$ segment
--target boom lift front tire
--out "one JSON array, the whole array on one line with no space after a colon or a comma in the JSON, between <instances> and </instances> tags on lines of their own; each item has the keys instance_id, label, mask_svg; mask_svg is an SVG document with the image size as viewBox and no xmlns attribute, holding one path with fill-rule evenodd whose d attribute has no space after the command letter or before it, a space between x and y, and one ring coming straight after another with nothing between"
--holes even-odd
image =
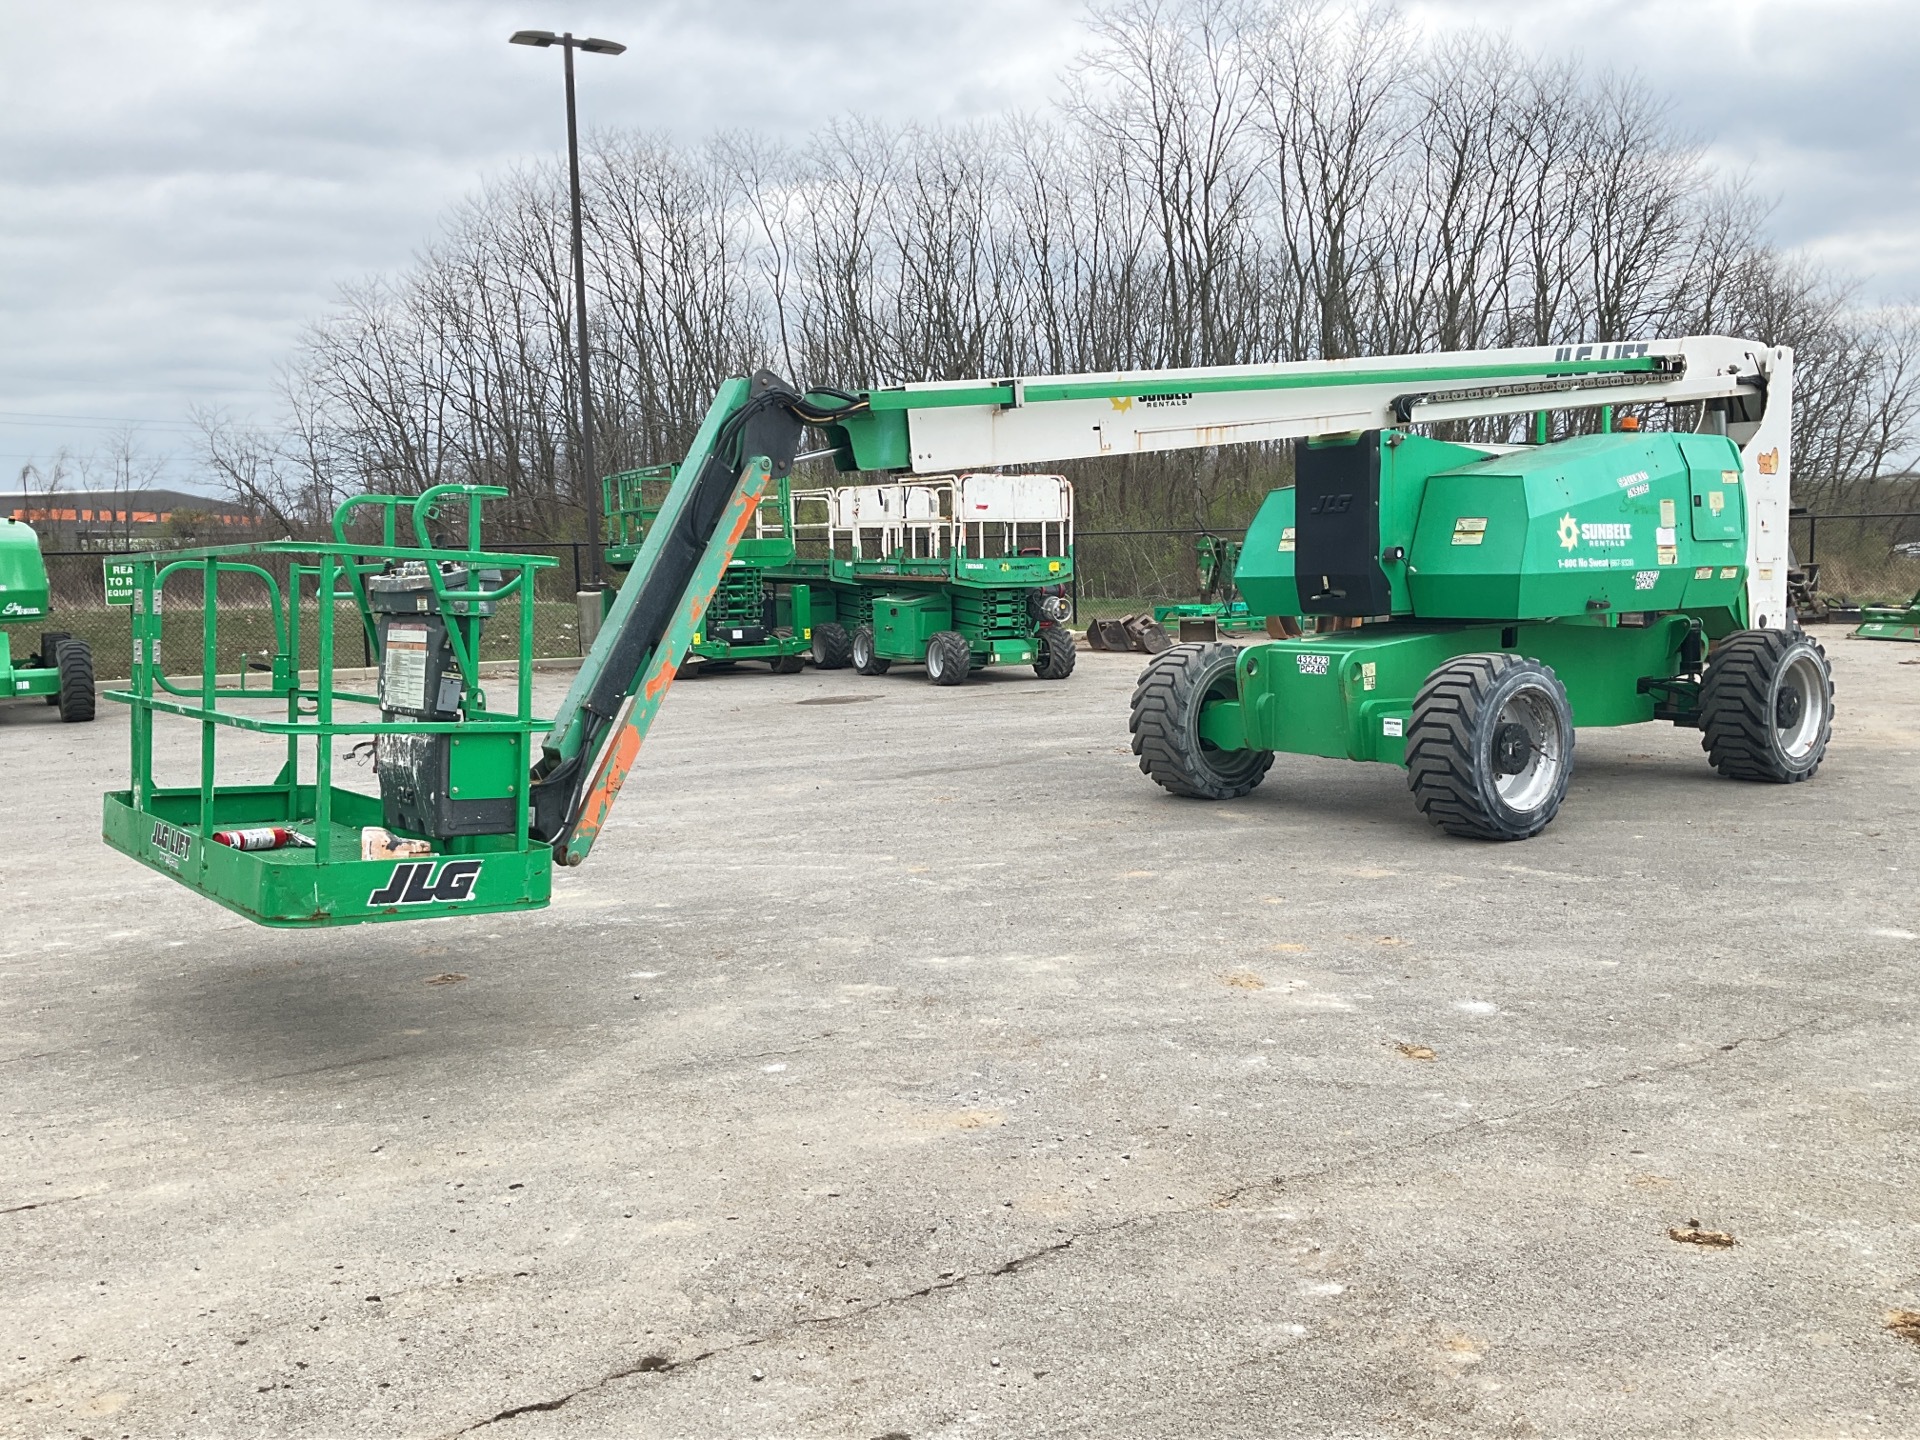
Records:
<instances>
[{"instance_id":1,"label":"boom lift front tire","mask_svg":"<svg viewBox=\"0 0 1920 1440\"><path fill-rule=\"evenodd\" d=\"M823 670L835 670L847 667L853 660L851 640L846 629L837 623L829 622L813 627L812 644L813 661L816 667Z\"/></svg>"},{"instance_id":2,"label":"boom lift front tire","mask_svg":"<svg viewBox=\"0 0 1920 1440\"><path fill-rule=\"evenodd\" d=\"M927 650L926 665L928 679L935 685L952 686L961 684L967 679L971 666L971 648L965 636L952 630L933 634Z\"/></svg>"},{"instance_id":3,"label":"boom lift front tire","mask_svg":"<svg viewBox=\"0 0 1920 1440\"><path fill-rule=\"evenodd\" d=\"M1220 801L1245 795L1261 783L1274 760L1272 750L1222 750L1200 736L1200 715L1207 701L1238 699L1237 675L1238 647L1230 644L1179 644L1152 657L1132 696L1130 722L1132 746L1142 772L1173 795Z\"/></svg>"},{"instance_id":4,"label":"boom lift front tire","mask_svg":"<svg viewBox=\"0 0 1920 1440\"><path fill-rule=\"evenodd\" d=\"M869 625L862 625L855 630L851 643L851 652L854 669L863 676L877 676L886 674L892 662L875 654L873 628Z\"/></svg>"},{"instance_id":5,"label":"boom lift front tire","mask_svg":"<svg viewBox=\"0 0 1920 1440\"><path fill-rule=\"evenodd\" d=\"M1821 763L1831 735L1834 691L1829 663L1822 647L1801 631L1750 630L1734 633L1712 649L1701 692L1700 717L1702 744L1716 770L1730 778L1775 783L1795 783L1812 777Z\"/></svg>"},{"instance_id":6,"label":"boom lift front tire","mask_svg":"<svg viewBox=\"0 0 1920 1440\"><path fill-rule=\"evenodd\" d=\"M67 639L58 646L59 691L56 698L61 721L70 723L92 721L95 717L96 702L94 673L90 646L84 641Z\"/></svg>"},{"instance_id":7,"label":"boom lift front tire","mask_svg":"<svg viewBox=\"0 0 1920 1440\"><path fill-rule=\"evenodd\" d=\"M1446 833L1460 837L1502 841L1530 838L1550 824L1564 799L1572 770L1574 731L1566 690L1548 665L1505 652L1460 656L1433 670L1417 695L1406 739L1407 780L1421 811Z\"/></svg>"},{"instance_id":8,"label":"boom lift front tire","mask_svg":"<svg viewBox=\"0 0 1920 1440\"><path fill-rule=\"evenodd\" d=\"M1040 629L1037 636L1038 655L1032 668L1040 679L1061 680L1071 675L1077 659L1077 654L1071 633L1062 626L1050 623Z\"/></svg>"}]
</instances>

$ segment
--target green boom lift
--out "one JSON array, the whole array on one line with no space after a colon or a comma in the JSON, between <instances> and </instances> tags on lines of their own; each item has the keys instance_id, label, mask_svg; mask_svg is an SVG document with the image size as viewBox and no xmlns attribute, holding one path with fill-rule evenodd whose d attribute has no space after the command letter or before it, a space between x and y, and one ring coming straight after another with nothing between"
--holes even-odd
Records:
<instances>
[{"instance_id":1,"label":"green boom lift","mask_svg":"<svg viewBox=\"0 0 1920 1440\"><path fill-rule=\"evenodd\" d=\"M725 382L663 499L591 651L552 720L531 713L532 577L550 558L485 552L479 542L485 487L439 486L418 497L366 496L341 507L331 540L255 546L287 579L237 546L135 557L133 688L132 785L105 797L105 838L138 860L265 924L322 925L537 907L547 902L552 864L584 860L770 482L787 475L804 425L821 427L842 470L963 473L1138 451L1294 441L1297 485L1271 494L1250 529L1235 581L1256 612L1317 616L1316 634L1267 643L1180 645L1153 658L1133 695L1133 749L1144 772L1174 795L1218 799L1247 794L1285 751L1402 764L1419 807L1448 833L1501 840L1537 834L1560 808L1577 726L1666 721L1700 730L1711 762L1731 778L1791 783L1814 775L1832 732L1832 684L1824 652L1798 628L1785 600L1792 352L1721 337L1271 365L800 392L767 373ZM263 585L275 616L276 649L266 690L225 685L216 668L222 578ZM1548 444L1454 443L1415 427L1533 413L1543 443L1555 412L1599 408L1599 432ZM161 669L161 594L169 574L200 574L199 677L179 684ZM287 760L272 783L220 785L215 746L224 727L284 738ZM480 629L509 600L519 603L517 698L492 704L480 683ZM335 608L349 604L381 663L374 693L347 693L334 684ZM155 724L178 717L200 727L199 784L165 787L154 779ZM378 796L333 785L333 742L350 734L376 737ZM298 833L308 844L251 850L215 841L214 831L235 825ZM1670 433L1611 432L1615 405L1665 407ZM312 588L319 666L311 683L299 668L303 596ZM414 855L368 854L369 831L417 849ZM466 512L464 544L435 531L455 509ZM378 514L376 537L352 533L360 510ZM246 710L265 695L281 713Z\"/></svg>"},{"instance_id":2,"label":"green boom lift","mask_svg":"<svg viewBox=\"0 0 1920 1440\"><path fill-rule=\"evenodd\" d=\"M95 713L95 686L91 651L87 643L61 631L39 631L38 650L14 658L11 627L45 619L51 611L49 578L36 534L29 524L10 517L0 522L0 698L41 697L48 706L56 706L63 722L92 721Z\"/></svg>"}]
</instances>

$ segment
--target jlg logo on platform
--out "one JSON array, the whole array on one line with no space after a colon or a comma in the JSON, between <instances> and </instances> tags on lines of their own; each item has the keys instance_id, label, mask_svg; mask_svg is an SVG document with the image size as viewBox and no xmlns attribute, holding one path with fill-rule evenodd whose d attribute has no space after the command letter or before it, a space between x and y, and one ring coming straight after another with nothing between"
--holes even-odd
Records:
<instances>
[{"instance_id":1,"label":"jlg logo on platform","mask_svg":"<svg viewBox=\"0 0 1920 1440\"><path fill-rule=\"evenodd\" d=\"M1351 509L1353 498L1351 493L1329 494L1321 494L1309 509L1309 514L1345 514Z\"/></svg>"},{"instance_id":2,"label":"jlg logo on platform","mask_svg":"<svg viewBox=\"0 0 1920 1440\"><path fill-rule=\"evenodd\" d=\"M476 859L446 861L439 866L437 880L435 875L436 863L432 861L406 862L396 864L388 882L368 896L367 904L374 907L468 900L484 863Z\"/></svg>"}]
</instances>

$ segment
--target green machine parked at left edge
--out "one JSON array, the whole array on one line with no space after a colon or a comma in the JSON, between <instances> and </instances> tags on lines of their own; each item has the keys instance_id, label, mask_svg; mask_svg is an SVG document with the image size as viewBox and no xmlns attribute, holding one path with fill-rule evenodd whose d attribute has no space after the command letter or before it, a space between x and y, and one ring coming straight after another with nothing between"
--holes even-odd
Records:
<instances>
[{"instance_id":1,"label":"green machine parked at left edge","mask_svg":"<svg viewBox=\"0 0 1920 1440\"><path fill-rule=\"evenodd\" d=\"M91 650L87 643L58 630L38 630L36 637L38 649L15 654L15 645L35 632L8 628L47 620L51 610L49 580L36 533L27 523L10 518L0 522L0 696L17 699L36 697L57 708L63 722L91 721L95 714L95 684Z\"/></svg>"}]
</instances>

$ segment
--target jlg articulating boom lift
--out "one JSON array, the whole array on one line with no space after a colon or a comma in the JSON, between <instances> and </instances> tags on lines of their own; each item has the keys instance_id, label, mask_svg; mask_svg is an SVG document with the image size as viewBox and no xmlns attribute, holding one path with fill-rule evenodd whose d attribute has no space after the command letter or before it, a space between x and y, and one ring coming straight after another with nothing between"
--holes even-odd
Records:
<instances>
[{"instance_id":1,"label":"jlg articulating boom lift","mask_svg":"<svg viewBox=\"0 0 1920 1440\"><path fill-rule=\"evenodd\" d=\"M804 423L823 427L842 470L962 473L1142 451L1295 440L1297 486L1270 495L1249 532L1235 582L1258 614L1320 616L1319 633L1252 646L1180 646L1154 659L1135 693L1131 728L1143 771L1174 794L1227 799L1259 784L1278 750L1402 763L1427 815L1453 834L1516 839L1544 828L1565 796L1575 726L1664 720L1701 729L1712 763L1734 778L1792 782L1814 773L1830 735L1833 692L1824 653L1795 627L1785 597L1791 352L1710 336L1660 342L976 382L802 395L766 374L723 386L536 758L530 684L532 582L545 559L480 550L480 486L348 502L330 544L256 547L318 557L292 569L284 608L272 574L221 549L140 558L134 625L133 738L133 787L106 797L106 838L130 854L263 923L321 925L544 905L553 864L585 859L768 480L790 465ZM284 703L284 721L238 712L215 671L221 574L264 580L277 616L271 694ZM1665 404L1695 424L1687 433L1605 433L1523 447L1453 444L1416 433L1420 424L1534 413L1544 441L1553 411ZM177 686L160 671L160 594L168 574L198 569L203 592L199 683ZM503 599L521 602L517 705L492 708L479 683L479 635L487 617ZM285 736L287 764L268 785L217 786L214 735L224 725ZM380 658L379 693L349 696L333 688L334 605L350 601ZM166 789L153 782L153 721L171 713L202 725L200 784ZM378 737L378 797L331 785L334 735ZM301 684L298 598L304 580L316 580L319 679ZM242 826L290 830L312 845L252 851L212 841L215 829ZM437 505L467 504L466 545L434 542ZM379 826L424 853L363 859L363 829ZM382 512L379 541L349 538L356 505Z\"/></svg>"}]
</instances>

